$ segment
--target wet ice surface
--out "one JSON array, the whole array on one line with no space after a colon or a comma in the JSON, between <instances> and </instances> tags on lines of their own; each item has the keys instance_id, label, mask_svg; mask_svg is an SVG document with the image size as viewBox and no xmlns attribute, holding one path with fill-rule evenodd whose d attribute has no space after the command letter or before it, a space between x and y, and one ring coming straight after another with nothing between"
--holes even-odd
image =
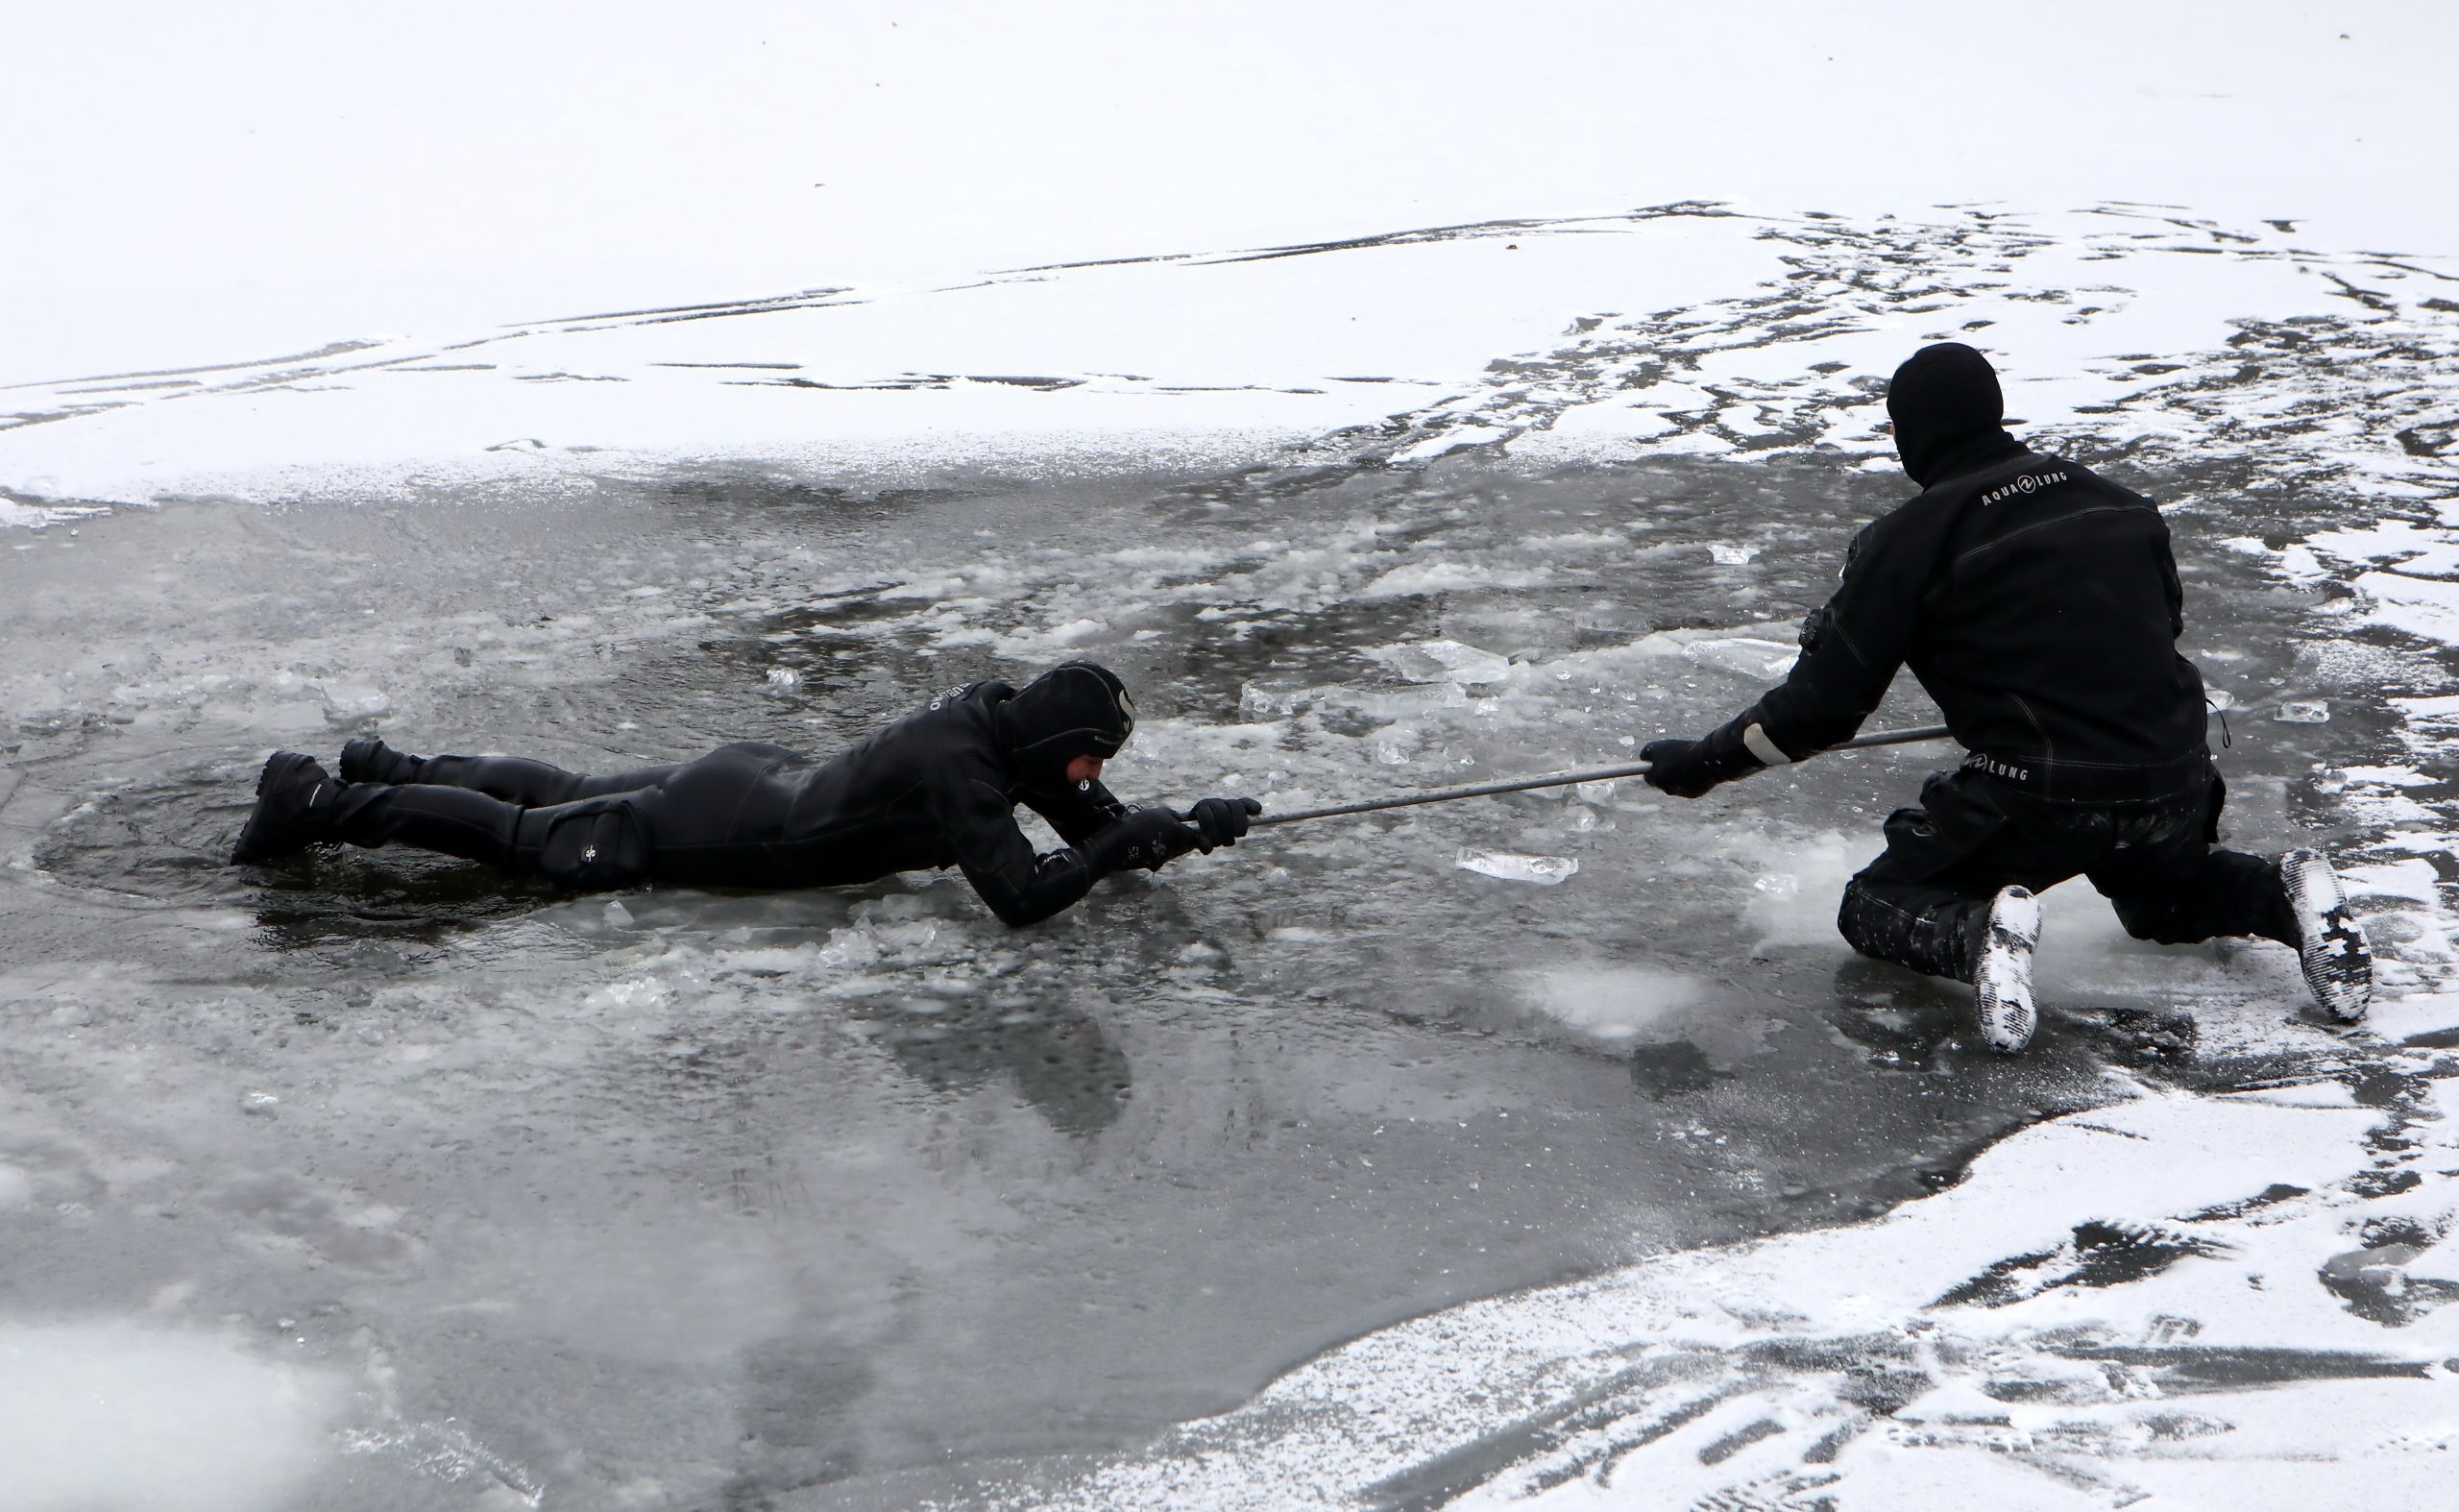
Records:
<instances>
[{"instance_id":1,"label":"wet ice surface","mask_svg":"<svg viewBox=\"0 0 2459 1512\"><path fill-rule=\"evenodd\" d=\"M2173 951L2127 942L2089 891L2050 894L2042 1043L2009 1063L1968 1043L1961 993L1851 960L1832 931L1834 894L1943 746L1838 755L1681 804L1629 781L1301 825L1105 889L1048 927L1006 932L950 877L805 895L505 893L481 867L362 851L241 873L219 864L268 744L325 751L371 725L404 748L510 748L587 768L684 757L729 738L830 749L951 683L1093 654L1126 674L1146 717L1112 783L1131 799L1253 792L1279 810L1635 758L1638 743L1722 719L1780 669L1854 527L1903 494L1869 452L1867 389L1814 368L1819 340L1855 341L1850 300L1968 301L1992 257L2082 256L1981 229L1920 260L1984 259L1906 288L1808 232L1786 245L1828 275L1517 360L1489 386L1263 469L1020 481L977 471L881 481L739 462L621 467L580 490L494 481L368 502L301 491L284 508L185 502L0 536L9 765L0 770L0 1065L20 1095L0 1115L0 1350L197 1404L194 1442L247 1445L214 1472L235 1504L764 1506L1057 1498L1108 1505L1596 1495L1640 1482L1913 1504L1924 1473L2051 1505L2122 1502L2164 1451L2260 1439L2267 1400L2405 1426L2304 1449L2381 1466L2447 1441L2406 1402L2450 1354L2447 1100L2449 844L2450 324L2429 299L2239 327L2236 346L2145 351L2108 414L2050 415L2082 453L2173 504L2196 657L2232 704L2230 841L2252 850L2317 837L2345 857L2396 995L2352 1035L2313 1019L2286 954L2266 944ZM1551 440L1583 401L1640 390L1677 327L1724 360L1782 360L1789 385L1705 386L1619 458ZM93 1479L104 1421L25 1437L80 1495L143 1505L146 1482ZM2220 1381L2225 1406L2142 1406ZM2314 1378L2363 1400L2241 1389ZM1739 1253L1701 1247L1804 1228L1809 1237ZM1931 721L1908 687L1872 722Z\"/></svg>"},{"instance_id":2,"label":"wet ice surface","mask_svg":"<svg viewBox=\"0 0 2459 1512\"><path fill-rule=\"evenodd\" d=\"M799 896L505 894L482 868L359 851L248 873L219 864L265 744L330 750L379 694L400 743L530 750L586 768L666 758L737 736L830 747L955 680L1021 669L982 647L993 636L1111 660L1146 713L1115 785L1137 798L1254 791L1279 806L1617 754L1682 701L1743 687L1647 640L1648 607L1588 651L1549 640L1532 604L1338 596L1424 533L1562 565L1574 602L1611 560L1521 545L1580 516L1669 519L1658 496L1733 489L1712 473L1529 480L1471 469L1440 483L1375 478L1222 504L1210 480L858 500L800 497L759 479L697 478L593 506L440 503L418 511L180 507L37 540L79 566L20 597L12 800L12 1074L40 1095L14 1114L6 1159L24 1179L12 1306L33 1316L145 1310L167 1328L231 1331L348 1389L349 1497L418 1500L424 1475L683 1505L995 1457L1130 1445L1173 1419L1224 1409L1327 1344L1435 1306L1739 1231L1863 1210L1909 1194L2015 1121L2092 1098L2089 1054L2047 1057L2012 1078L1939 1042L1945 998L1908 1008L1940 1021L1884 1041L1972 1071L1917 1095L1862 1073L1868 1030L1835 1001L1833 950L1715 986L1772 915L1734 928L1735 892L1785 866L1783 834L1600 791L1299 828L1105 890L1051 927L1009 933L952 877ZM1372 652L1446 628L1522 654L1501 684L1400 682ZM1309 689L1296 718L1241 721L1247 687ZM910 580L846 589L889 530ZM1847 1134L1779 1116L1820 1084ZM1557 888L1460 870L1465 852ZM1668 1047L1630 1060L1634 1013ZM1726 591L1703 555L1692 602Z\"/></svg>"}]
</instances>

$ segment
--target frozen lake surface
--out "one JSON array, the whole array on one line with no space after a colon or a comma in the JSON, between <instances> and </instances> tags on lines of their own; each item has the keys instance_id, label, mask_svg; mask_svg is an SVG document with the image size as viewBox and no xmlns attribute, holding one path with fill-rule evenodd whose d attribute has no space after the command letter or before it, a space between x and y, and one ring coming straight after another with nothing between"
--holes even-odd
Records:
<instances>
[{"instance_id":1,"label":"frozen lake surface","mask_svg":"<svg viewBox=\"0 0 2459 1512\"><path fill-rule=\"evenodd\" d=\"M1033 271L950 291L837 292L21 389L0 446L0 1460L33 1466L37 1506L416 1507L1599 1503L1658 1487L1670 1504L1911 1506L1948 1483L2018 1506L2112 1506L2194 1484L2237 1505L2327 1505L2329 1486L2423 1487L2452 1444L2454 952L2448 936L2459 602L2459 280L2428 259L2306 249L2290 226L2217 227L2167 209L1859 223L1689 207L1583 222L1506 222L1294 251ZM2189 594L2187 649L2228 701L2231 843L2330 845L2370 917L2385 998L2355 1032L2320 1022L2276 946L2139 946L2080 883L2050 896L2041 1042L2010 1062L1971 1041L1961 992L1855 960L1833 933L1834 896L1944 745L1838 755L1682 805L1632 783L1320 822L1110 885L1049 926L1005 931L952 875L801 895L507 893L483 867L357 850L251 871L221 865L268 746L517 750L585 769L680 758L741 738L830 751L950 684L1089 654L1125 675L1145 716L1110 784L1132 801L1253 792L1277 810L1632 758L1637 744L1718 721L1780 671L1855 527L1901 498L1874 386L1918 340L1959 335L2004 353L2021 427L2167 504ZM1547 260L1416 347L1273 340L1276 313L1356 301L1394 331L1502 258ZM1158 337L1148 316L1210 292L1228 316ZM1908 682L1873 727L1931 722Z\"/></svg>"}]
</instances>

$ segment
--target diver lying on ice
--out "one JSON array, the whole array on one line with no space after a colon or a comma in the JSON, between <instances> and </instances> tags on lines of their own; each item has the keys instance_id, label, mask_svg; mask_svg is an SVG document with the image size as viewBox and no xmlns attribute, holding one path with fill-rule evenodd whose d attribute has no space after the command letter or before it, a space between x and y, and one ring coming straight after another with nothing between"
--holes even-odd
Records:
<instances>
[{"instance_id":1,"label":"diver lying on ice","mask_svg":"<svg viewBox=\"0 0 2459 1512\"><path fill-rule=\"evenodd\" d=\"M1930 776L1915 806L1897 810L1885 823L1886 851L1845 887L1838 929L1860 953L1974 985L1983 1035L2000 1052L2022 1051L2035 1029L2030 969L2041 920L2035 892L2082 873L2107 898L2130 935L2168 944L2255 935L2294 947L2314 998L2339 1020L2360 1019L2371 997L2371 955L2327 861L2312 848L2267 859L2217 847L2225 789L2206 746L2207 708L2199 670L2177 650L2184 602L2165 524L2151 501L2067 461L2029 451L2005 430L2000 384L1985 358L1967 345L1926 346L1895 371L1886 399L1902 465L1923 493L1866 526L1851 545L1836 595L1803 622L1800 654L1783 683L1702 741L1655 741L1643 749L1651 786L1694 798L1723 782L1808 758L1849 738L1881 700L1900 666L1909 666L1969 754L1960 769Z\"/></svg>"},{"instance_id":2,"label":"diver lying on ice","mask_svg":"<svg viewBox=\"0 0 2459 1512\"><path fill-rule=\"evenodd\" d=\"M988 907L1010 926L1035 923L1076 903L1105 875L1127 868L1156 869L1187 852L1235 843L1262 806L1253 798L1204 798L1183 817L1164 807L1126 808L1097 779L1133 730L1133 700L1110 671L1081 660L1052 669L1020 690L993 680L954 689L824 764L774 744L728 744L692 762L591 777L508 755L415 757L364 738L343 748L338 782L310 756L276 751L259 776L257 803L233 847L232 865L265 862L320 843L403 844L472 860L578 891L657 883L743 888L795 888L865 884L896 871L957 866ZM1043 817L1066 843L1037 856L1013 817L1018 802Z\"/></svg>"}]
</instances>

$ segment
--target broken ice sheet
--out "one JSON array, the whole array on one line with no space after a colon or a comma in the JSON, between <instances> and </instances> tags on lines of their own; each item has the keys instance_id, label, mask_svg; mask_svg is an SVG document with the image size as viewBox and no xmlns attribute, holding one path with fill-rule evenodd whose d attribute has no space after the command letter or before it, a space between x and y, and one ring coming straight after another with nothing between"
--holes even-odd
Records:
<instances>
[{"instance_id":1,"label":"broken ice sheet","mask_svg":"<svg viewBox=\"0 0 2459 1512\"><path fill-rule=\"evenodd\" d=\"M1457 854L1456 865L1462 868L1499 879L1527 882L1549 886L1556 885L1579 871L1579 862L1573 858L1528 855L1463 847Z\"/></svg>"},{"instance_id":2,"label":"broken ice sheet","mask_svg":"<svg viewBox=\"0 0 2459 1512\"><path fill-rule=\"evenodd\" d=\"M1423 684L1446 681L1464 684L1489 684L1506 680L1510 664L1505 656L1451 640L1434 640L1377 648L1367 653L1389 666L1402 679Z\"/></svg>"},{"instance_id":3,"label":"broken ice sheet","mask_svg":"<svg viewBox=\"0 0 2459 1512\"><path fill-rule=\"evenodd\" d=\"M1242 685L1239 706L1241 719L1250 722L1262 722L1294 717L1313 705L1321 691L1312 687L1268 688L1249 682Z\"/></svg>"},{"instance_id":4,"label":"broken ice sheet","mask_svg":"<svg viewBox=\"0 0 2459 1512\"><path fill-rule=\"evenodd\" d=\"M1759 554L1759 549L1752 546L1721 542L1709 543L1708 548L1713 561L1721 565L1741 565L1748 563Z\"/></svg>"}]
</instances>

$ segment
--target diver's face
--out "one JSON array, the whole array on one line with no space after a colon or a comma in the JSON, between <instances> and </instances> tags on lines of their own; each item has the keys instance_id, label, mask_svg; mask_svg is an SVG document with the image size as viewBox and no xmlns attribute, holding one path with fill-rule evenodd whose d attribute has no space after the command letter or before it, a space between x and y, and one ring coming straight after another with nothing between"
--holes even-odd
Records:
<instances>
[{"instance_id":1,"label":"diver's face","mask_svg":"<svg viewBox=\"0 0 2459 1512\"><path fill-rule=\"evenodd\" d=\"M1077 784L1099 779L1106 764L1105 758L1089 755L1079 755L1071 760L1065 769L1065 776L1069 783Z\"/></svg>"}]
</instances>

